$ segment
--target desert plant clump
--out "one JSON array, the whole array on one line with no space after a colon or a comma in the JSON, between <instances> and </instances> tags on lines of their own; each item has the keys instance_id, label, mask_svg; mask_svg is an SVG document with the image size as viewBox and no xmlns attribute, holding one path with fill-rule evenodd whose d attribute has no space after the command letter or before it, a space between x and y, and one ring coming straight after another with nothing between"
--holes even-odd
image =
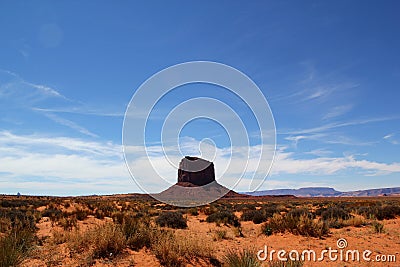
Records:
<instances>
[{"instance_id":1,"label":"desert plant clump","mask_svg":"<svg viewBox=\"0 0 400 267\"><path fill-rule=\"evenodd\" d=\"M78 232L78 231L71 235L70 236L68 241L68 246L73 253L78 254L82 254L87 253L87 258L91 259L102 258L110 258L116 255L121 253L126 246L126 240L120 226L110 222L108 222L97 226L83 233Z\"/></svg>"},{"instance_id":2,"label":"desert plant clump","mask_svg":"<svg viewBox=\"0 0 400 267\"><path fill-rule=\"evenodd\" d=\"M261 210L248 210L244 211L241 217L241 220L244 221L251 221L256 224L259 224L265 221L267 218L266 214Z\"/></svg>"},{"instance_id":3,"label":"desert plant clump","mask_svg":"<svg viewBox=\"0 0 400 267\"><path fill-rule=\"evenodd\" d=\"M27 229L13 229L10 233L5 236L0 238L0 266L17 266L26 258L34 243L35 237L33 232Z\"/></svg>"},{"instance_id":4,"label":"desert plant clump","mask_svg":"<svg viewBox=\"0 0 400 267\"><path fill-rule=\"evenodd\" d=\"M320 238L328 234L329 230L328 226L324 221L311 219L309 215L304 213L299 217L295 217L289 214L284 215L276 214L266 223L262 226L261 230L263 234L270 235L273 233L280 233L289 232L293 234L305 236L318 237Z\"/></svg>"},{"instance_id":5,"label":"desert plant clump","mask_svg":"<svg viewBox=\"0 0 400 267\"><path fill-rule=\"evenodd\" d=\"M213 240L216 241L220 240L227 239L227 231L225 230L216 230L214 234L214 236Z\"/></svg>"},{"instance_id":6,"label":"desert plant clump","mask_svg":"<svg viewBox=\"0 0 400 267\"><path fill-rule=\"evenodd\" d=\"M187 223L185 219L182 214L183 213L177 212L163 212L157 217L156 222L159 226L164 227L168 227L176 229L183 229L187 228Z\"/></svg>"},{"instance_id":7,"label":"desert plant clump","mask_svg":"<svg viewBox=\"0 0 400 267\"><path fill-rule=\"evenodd\" d=\"M220 224L231 225L235 227L240 227L240 222L236 215L230 211L226 210L222 211L219 211L212 214L207 217L206 220L209 223L214 222L218 225Z\"/></svg>"},{"instance_id":8,"label":"desert plant clump","mask_svg":"<svg viewBox=\"0 0 400 267\"><path fill-rule=\"evenodd\" d=\"M185 266L185 263L195 263L194 261L198 259L202 259L207 260L211 262L216 260L212 255L213 249L203 240L199 240L195 237L178 235L169 230L160 230L156 236L151 246L152 251L163 266L167 266L178 267Z\"/></svg>"},{"instance_id":9,"label":"desert plant clump","mask_svg":"<svg viewBox=\"0 0 400 267\"><path fill-rule=\"evenodd\" d=\"M233 250L229 250L224 256L224 262L226 266L231 267L261 267L261 263L257 257L255 250L251 249L245 249L237 251Z\"/></svg>"},{"instance_id":10,"label":"desert plant clump","mask_svg":"<svg viewBox=\"0 0 400 267\"><path fill-rule=\"evenodd\" d=\"M144 247L150 248L153 241L157 233L156 229L152 227L149 221L144 219L140 220L134 217L125 217L123 221L122 228L124 234L127 242L127 246L134 250L138 250Z\"/></svg>"},{"instance_id":11,"label":"desert plant clump","mask_svg":"<svg viewBox=\"0 0 400 267\"><path fill-rule=\"evenodd\" d=\"M69 216L71 217L67 217L61 218L58 222L58 224L66 231L72 231L74 228L78 228L77 219L75 216Z\"/></svg>"},{"instance_id":12,"label":"desert plant clump","mask_svg":"<svg viewBox=\"0 0 400 267\"><path fill-rule=\"evenodd\" d=\"M372 226L375 234L376 233L383 233L384 231L384 225L382 223L375 221L371 224Z\"/></svg>"},{"instance_id":13,"label":"desert plant clump","mask_svg":"<svg viewBox=\"0 0 400 267\"><path fill-rule=\"evenodd\" d=\"M384 220L385 219L393 219L400 215L400 207L397 205L391 204L383 205L379 205L377 204L373 206L362 206L358 208L357 213L364 216L365 218L370 219Z\"/></svg>"}]
</instances>

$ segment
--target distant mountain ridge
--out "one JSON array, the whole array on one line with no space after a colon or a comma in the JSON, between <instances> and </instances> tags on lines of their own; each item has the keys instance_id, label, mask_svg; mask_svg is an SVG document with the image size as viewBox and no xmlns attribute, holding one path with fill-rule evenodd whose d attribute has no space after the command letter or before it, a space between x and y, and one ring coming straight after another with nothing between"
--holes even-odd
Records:
<instances>
[{"instance_id":1,"label":"distant mountain ridge","mask_svg":"<svg viewBox=\"0 0 400 267\"><path fill-rule=\"evenodd\" d=\"M299 197L358 197L369 196L400 195L400 187L386 188L382 188L362 190L342 192L329 187L304 187L306 188L292 189L281 189L267 190L251 192L244 192L242 193L254 196L275 195L293 195Z\"/></svg>"}]
</instances>

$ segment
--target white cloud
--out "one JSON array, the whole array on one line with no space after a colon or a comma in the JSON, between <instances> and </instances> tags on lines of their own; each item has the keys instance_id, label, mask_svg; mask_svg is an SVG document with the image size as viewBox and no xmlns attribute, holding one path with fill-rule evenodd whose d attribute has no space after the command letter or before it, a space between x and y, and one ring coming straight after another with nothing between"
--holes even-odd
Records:
<instances>
[{"instance_id":1,"label":"white cloud","mask_svg":"<svg viewBox=\"0 0 400 267\"><path fill-rule=\"evenodd\" d=\"M47 194L61 194L64 188L64 195L79 194L133 192L141 192L131 180L123 159L120 146L111 142L100 141L94 142L76 138L43 136L37 135L19 135L2 131L0 135L0 170L1 175L0 186L3 192L13 192L23 188L29 192L42 192L44 188L48 188ZM317 179L322 176L327 176L343 172L349 175L354 174L367 176L374 175L382 175L400 172L400 163L383 163L371 161L364 159L358 159L353 155L347 155L340 157L330 157L326 156L311 158L300 158L282 146L277 152L275 161L271 170L272 178L265 181L263 186L285 186L285 180L273 184L275 175L282 177L286 175L308 175ZM241 191L248 191L251 182L250 177L259 168L257 158L260 151L271 152L272 147L251 146L253 147L236 147L231 149L235 157L230 158L230 148L215 148L216 157L214 161L216 169L216 175L221 183L232 187L245 169L247 171L234 190ZM161 146L153 146L149 148L153 153L151 157L152 162L162 176L166 177L169 183L175 183L177 175L176 167L182 156L175 147L165 147L166 151L173 152L170 158L172 165L163 157ZM147 157L132 157L131 165L133 173L138 180L145 183L145 189L151 192L156 192L162 189L154 177L154 171L147 159ZM128 153L134 153L140 151L141 147L130 147ZM263 162L262 171L266 174L269 163ZM192 143L192 147L198 146L198 141L186 139ZM255 182L261 182L257 176ZM212 148L202 147L207 151ZM297 184L303 183L300 179ZM212 145L208 143L201 146ZM190 147L189 143L185 144Z\"/></svg>"}]
</instances>

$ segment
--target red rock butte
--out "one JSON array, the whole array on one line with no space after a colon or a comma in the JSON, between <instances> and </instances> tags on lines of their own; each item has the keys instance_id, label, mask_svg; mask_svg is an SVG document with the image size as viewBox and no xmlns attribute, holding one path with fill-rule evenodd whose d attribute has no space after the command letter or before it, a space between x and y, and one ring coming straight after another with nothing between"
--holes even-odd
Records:
<instances>
[{"instance_id":1,"label":"red rock butte","mask_svg":"<svg viewBox=\"0 0 400 267\"><path fill-rule=\"evenodd\" d=\"M214 164L211 162L201 158L195 157L185 156L180 162L178 172L178 184L183 185L189 183L195 186L203 186L211 183L215 181L215 177Z\"/></svg>"}]
</instances>

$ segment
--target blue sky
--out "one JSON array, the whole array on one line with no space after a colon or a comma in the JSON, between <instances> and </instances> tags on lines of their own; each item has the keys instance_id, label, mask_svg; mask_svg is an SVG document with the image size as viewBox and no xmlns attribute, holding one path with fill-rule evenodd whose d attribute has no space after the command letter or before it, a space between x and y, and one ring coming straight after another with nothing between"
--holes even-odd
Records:
<instances>
[{"instance_id":1,"label":"blue sky","mask_svg":"<svg viewBox=\"0 0 400 267\"><path fill-rule=\"evenodd\" d=\"M400 186L400 109L398 104L400 97L400 34L399 1L253 1L203 1L199 2L177 1L146 1L142 3L131 1L1 1L0 9L0 193L48 194L67 195L140 192L139 188L131 180L122 155L121 138L123 115L134 92L150 76L169 66L188 61L207 60L227 64L245 73L259 86L269 103L275 119L277 135L277 154L271 173L261 189L327 186L342 190ZM188 144L224 131L216 125L200 121L198 126L188 127L182 134ZM192 85L186 96L206 95L212 91L206 86ZM213 140L221 151L227 146L223 139ZM172 106L177 97L165 100L165 107ZM215 98L225 100L227 96L222 93ZM144 178L147 170L140 170Z\"/></svg>"}]
</instances>

